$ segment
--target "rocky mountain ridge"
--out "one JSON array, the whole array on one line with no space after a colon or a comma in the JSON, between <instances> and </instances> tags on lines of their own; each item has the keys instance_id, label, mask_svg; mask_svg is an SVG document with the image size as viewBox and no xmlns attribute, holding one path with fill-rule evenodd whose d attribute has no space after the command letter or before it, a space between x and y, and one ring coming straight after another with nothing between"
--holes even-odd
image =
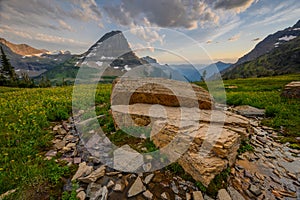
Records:
<instances>
[{"instance_id":1,"label":"rocky mountain ridge","mask_svg":"<svg viewBox=\"0 0 300 200\"><path fill-rule=\"evenodd\" d=\"M41 49L37 49L30 46L26 44L15 44L8 41L3 38L0 38L0 43L1 43L5 45L9 48L15 53L23 56L30 55L40 54L48 52L48 50Z\"/></svg>"}]
</instances>

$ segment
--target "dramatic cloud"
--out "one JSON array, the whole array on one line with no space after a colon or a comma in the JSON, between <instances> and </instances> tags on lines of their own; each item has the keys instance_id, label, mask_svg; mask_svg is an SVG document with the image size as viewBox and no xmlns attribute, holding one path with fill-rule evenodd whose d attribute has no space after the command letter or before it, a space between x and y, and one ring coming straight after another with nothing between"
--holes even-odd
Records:
<instances>
[{"instance_id":1,"label":"dramatic cloud","mask_svg":"<svg viewBox=\"0 0 300 200\"><path fill-rule=\"evenodd\" d=\"M240 34L236 34L238 35L235 35L228 39L228 41L232 41L231 42L238 40L240 38Z\"/></svg>"},{"instance_id":2,"label":"dramatic cloud","mask_svg":"<svg viewBox=\"0 0 300 200\"><path fill-rule=\"evenodd\" d=\"M72 27L63 20L67 19L81 21L91 21L91 20L99 22L102 16L99 8L94 0L73 0L66 6L62 6L61 2L56 0L51 1L39 0L28 0L24 1L16 0L2 0L1 3L0 10L1 14L0 17L6 19L7 23L16 26L30 27L41 28L46 28L58 31L59 30L66 30L71 31Z\"/></svg>"},{"instance_id":3,"label":"dramatic cloud","mask_svg":"<svg viewBox=\"0 0 300 200\"><path fill-rule=\"evenodd\" d=\"M145 18L152 24L161 27L180 27L188 29L195 29L198 27L198 23L203 23L207 22L212 23L218 23L219 18L211 9L205 2L199 1L173 0L167 0L163 1L159 0L154 0L150 1L146 0L121 0L121 2L118 6L114 5L108 5L104 7L107 13L111 18L119 23L124 26L131 25L131 23L138 24L142 24Z\"/></svg>"},{"instance_id":4,"label":"dramatic cloud","mask_svg":"<svg viewBox=\"0 0 300 200\"><path fill-rule=\"evenodd\" d=\"M219 9L229 10L233 10L238 13L245 11L248 7L249 7L255 2L257 2L257 0L219 0L214 4L214 8Z\"/></svg>"}]
</instances>

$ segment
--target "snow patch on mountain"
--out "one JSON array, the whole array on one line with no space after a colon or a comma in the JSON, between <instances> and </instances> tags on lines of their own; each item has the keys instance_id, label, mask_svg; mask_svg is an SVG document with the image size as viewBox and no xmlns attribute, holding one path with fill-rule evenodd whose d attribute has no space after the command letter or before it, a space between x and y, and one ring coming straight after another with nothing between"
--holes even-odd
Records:
<instances>
[{"instance_id":1,"label":"snow patch on mountain","mask_svg":"<svg viewBox=\"0 0 300 200\"><path fill-rule=\"evenodd\" d=\"M289 41L294 39L298 37L296 36L291 35L287 36L287 35L278 39L280 41Z\"/></svg>"}]
</instances>

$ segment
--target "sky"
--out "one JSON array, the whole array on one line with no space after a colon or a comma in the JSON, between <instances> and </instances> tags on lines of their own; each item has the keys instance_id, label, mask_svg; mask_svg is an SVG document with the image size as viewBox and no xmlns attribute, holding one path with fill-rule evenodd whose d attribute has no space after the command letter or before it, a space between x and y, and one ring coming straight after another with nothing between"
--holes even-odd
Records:
<instances>
[{"instance_id":1,"label":"sky","mask_svg":"<svg viewBox=\"0 0 300 200\"><path fill-rule=\"evenodd\" d=\"M238 58L250 51L259 42L268 35L277 31L294 25L300 18L300 0L170 0L0 0L0 36L11 42L19 44L24 43L39 49L46 49L51 51L60 50L68 50L76 54L83 53L106 33L115 30L121 30L131 46L139 56L149 55L154 57L161 63L209 63L213 61L236 62Z\"/></svg>"}]
</instances>

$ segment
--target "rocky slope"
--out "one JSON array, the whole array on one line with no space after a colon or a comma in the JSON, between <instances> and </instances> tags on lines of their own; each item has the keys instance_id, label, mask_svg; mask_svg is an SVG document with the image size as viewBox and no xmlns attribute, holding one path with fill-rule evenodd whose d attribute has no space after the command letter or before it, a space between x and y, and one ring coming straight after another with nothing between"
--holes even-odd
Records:
<instances>
[{"instance_id":1,"label":"rocky slope","mask_svg":"<svg viewBox=\"0 0 300 200\"><path fill-rule=\"evenodd\" d=\"M300 37L296 38L283 44L282 44L268 53L261 56L251 61L240 64L223 72L222 77L226 79L242 78L253 77L260 77L276 75L295 73L300 73L300 48L299 50L300 42Z\"/></svg>"},{"instance_id":2,"label":"rocky slope","mask_svg":"<svg viewBox=\"0 0 300 200\"><path fill-rule=\"evenodd\" d=\"M254 49L247 54L240 58L234 65L238 65L246 62L251 61L269 52L280 45L297 37L300 36L300 19L293 27L289 27L283 30L277 32L268 36L262 41L258 43Z\"/></svg>"},{"instance_id":3,"label":"rocky slope","mask_svg":"<svg viewBox=\"0 0 300 200\"><path fill-rule=\"evenodd\" d=\"M0 43L4 44L5 45L9 48L11 49L11 51L15 53L23 56L30 55L45 53L48 51L46 50L42 50L34 48L26 44L15 44L8 41L3 38L0 38Z\"/></svg>"},{"instance_id":4,"label":"rocky slope","mask_svg":"<svg viewBox=\"0 0 300 200\"><path fill-rule=\"evenodd\" d=\"M227 69L222 72L222 76L227 79L239 78L252 77L269 76L274 75L292 73L297 73L300 71L299 64L300 53L298 48L300 43L300 20L294 26L275 33L267 37L262 41L251 51L247 54L241 58L234 64Z\"/></svg>"}]
</instances>

